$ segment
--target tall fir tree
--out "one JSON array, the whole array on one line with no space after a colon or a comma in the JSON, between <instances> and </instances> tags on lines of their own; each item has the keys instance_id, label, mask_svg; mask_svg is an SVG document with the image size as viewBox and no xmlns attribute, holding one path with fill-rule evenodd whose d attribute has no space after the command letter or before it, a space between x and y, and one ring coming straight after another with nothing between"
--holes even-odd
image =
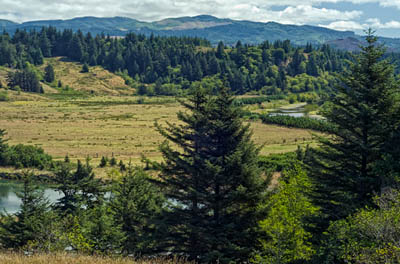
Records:
<instances>
[{"instance_id":1,"label":"tall fir tree","mask_svg":"<svg viewBox=\"0 0 400 264\"><path fill-rule=\"evenodd\" d=\"M168 124L167 128L158 127L160 132L168 140L178 146L181 151L177 150L166 142L160 148L166 162L160 164L160 181L166 196L172 202L171 209L166 214L166 221L170 236L165 240L170 242L174 252L186 254L192 259L202 262L218 262L222 263L246 261L257 243L257 233L255 229L261 213L257 210L258 204L262 202L266 184L262 179L260 171L257 165L258 155L258 149L251 140L251 133L248 126L243 125L240 118L240 110L233 105L233 98L224 87L218 96L214 98L207 96L202 89L196 90L188 102L181 102L190 113L179 112L178 118L182 121L182 125Z\"/></svg>"},{"instance_id":2,"label":"tall fir tree","mask_svg":"<svg viewBox=\"0 0 400 264\"><path fill-rule=\"evenodd\" d=\"M330 138L320 138L321 148L314 151L313 160L310 164L312 175L316 183L315 201L321 206L325 217L321 223L325 228L329 221L343 218L360 208L370 204L375 193L379 193L384 184L385 174L375 169L379 161L384 157L388 140L400 124L399 109L396 103L396 98L395 94L399 92L399 84L395 81L393 66L386 60L382 59L385 49L376 43L377 39L370 29L366 38L367 44L356 58L349 71L345 72L342 78L342 83L339 87L336 95L332 100L329 108L324 114L328 121L337 127Z\"/></svg>"}]
</instances>

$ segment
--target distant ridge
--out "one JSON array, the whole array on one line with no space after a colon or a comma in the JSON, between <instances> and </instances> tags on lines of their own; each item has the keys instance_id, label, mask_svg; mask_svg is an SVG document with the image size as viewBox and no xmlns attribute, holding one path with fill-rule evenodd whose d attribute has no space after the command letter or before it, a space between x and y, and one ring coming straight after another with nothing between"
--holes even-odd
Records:
<instances>
[{"instance_id":1,"label":"distant ridge","mask_svg":"<svg viewBox=\"0 0 400 264\"><path fill-rule=\"evenodd\" d=\"M8 20L0 19L0 29L4 29L3 30L7 28L8 27L10 27L18 25L17 23L13 22Z\"/></svg>"},{"instance_id":2,"label":"distant ridge","mask_svg":"<svg viewBox=\"0 0 400 264\"><path fill-rule=\"evenodd\" d=\"M188 17L170 18L152 22L143 22L135 19L124 17L112 17L108 18L90 17L81 17L65 20L45 20L24 22L20 24L5 20L0 20L0 28L11 33L18 29L35 30L39 30L43 27L52 26L60 30L71 29L74 31L80 30L85 33L90 32L94 34L103 34L114 36L123 36L130 32L138 33L147 35L152 34L164 36L194 36L208 39L214 45L221 41L228 45L234 45L239 39L242 43L253 44L258 44L266 40L270 41L283 40L289 39L293 44L302 45L309 43L316 45L320 45L325 43L329 43L338 48L348 50L356 50L356 41L362 41L362 37L357 35L351 31L338 31L322 27L303 25L304 26L280 24L275 22L267 22L267 23L248 21L240 21L228 19L222 19L207 15L199 15L201 16ZM382 38L381 40L393 50L400 51L400 39ZM337 40L347 40L345 42Z\"/></svg>"}]
</instances>

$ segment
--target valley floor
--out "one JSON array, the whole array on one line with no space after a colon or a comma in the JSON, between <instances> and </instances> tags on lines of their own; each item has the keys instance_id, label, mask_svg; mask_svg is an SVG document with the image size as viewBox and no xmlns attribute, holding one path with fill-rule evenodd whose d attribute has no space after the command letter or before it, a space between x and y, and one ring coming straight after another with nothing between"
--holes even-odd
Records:
<instances>
[{"instance_id":1,"label":"valley floor","mask_svg":"<svg viewBox=\"0 0 400 264\"><path fill-rule=\"evenodd\" d=\"M38 100L34 99L30 100L21 100L17 98L8 102L1 102L0 128L6 129L10 144L28 144L41 147L57 160L61 160L67 155L73 160L91 158L93 167L97 167L102 156L115 156L117 160L136 163L140 162L142 154L153 160L161 160L161 155L158 148L164 139L157 131L155 127L155 122L165 125L167 121L171 123L179 122L175 114L184 109L172 98L149 98L109 96L96 96L85 99L69 100ZM250 123L253 131L253 140L260 145L264 144L261 154L281 153L293 151L300 145L313 144L312 132L307 130L268 125L255 121ZM97 170L96 175L105 174Z\"/></svg>"}]
</instances>

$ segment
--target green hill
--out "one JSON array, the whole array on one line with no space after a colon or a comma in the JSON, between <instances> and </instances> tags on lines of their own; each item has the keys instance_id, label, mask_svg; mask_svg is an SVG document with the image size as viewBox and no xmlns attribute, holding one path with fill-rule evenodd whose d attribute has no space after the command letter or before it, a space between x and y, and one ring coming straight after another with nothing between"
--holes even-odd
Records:
<instances>
[{"instance_id":1,"label":"green hill","mask_svg":"<svg viewBox=\"0 0 400 264\"><path fill-rule=\"evenodd\" d=\"M35 30L39 30L43 27L53 26L60 30L69 29L76 31L80 30L85 33L90 32L94 34L103 34L114 36L124 36L130 32L139 33L148 35L152 34L164 36L194 36L208 39L213 44L217 44L220 40L229 45L233 45L240 39L243 43L254 44L258 44L266 40L270 41L290 39L293 44L300 45L305 45L306 43L321 44L334 40L352 38L359 40L362 38L351 31L337 31L321 27L303 25L305 26L288 25L271 22L264 23L249 21L240 21L228 19L222 19L207 15L200 16L173 18L152 22L144 22L129 18L123 17L100 18L96 17L83 17L66 20L47 20L26 22L19 24L10 21L0 20L0 28L3 28L12 33L18 29ZM400 40L396 39L384 38L383 41L390 47L394 49L400 49Z\"/></svg>"}]
</instances>

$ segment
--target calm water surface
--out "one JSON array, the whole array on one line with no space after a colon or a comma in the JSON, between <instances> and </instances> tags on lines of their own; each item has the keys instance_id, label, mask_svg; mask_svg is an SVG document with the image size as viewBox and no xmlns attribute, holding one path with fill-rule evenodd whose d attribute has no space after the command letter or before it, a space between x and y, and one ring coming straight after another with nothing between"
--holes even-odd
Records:
<instances>
[{"instance_id":1,"label":"calm water surface","mask_svg":"<svg viewBox=\"0 0 400 264\"><path fill-rule=\"evenodd\" d=\"M23 186L21 182L14 181L10 180L0 180L0 211L4 212L4 210L10 213L16 213L20 208L21 200L17 197L16 192L21 191ZM54 202L60 198L60 194L52 189L50 188L43 187L45 197L47 197L50 202Z\"/></svg>"}]
</instances>

